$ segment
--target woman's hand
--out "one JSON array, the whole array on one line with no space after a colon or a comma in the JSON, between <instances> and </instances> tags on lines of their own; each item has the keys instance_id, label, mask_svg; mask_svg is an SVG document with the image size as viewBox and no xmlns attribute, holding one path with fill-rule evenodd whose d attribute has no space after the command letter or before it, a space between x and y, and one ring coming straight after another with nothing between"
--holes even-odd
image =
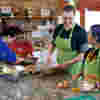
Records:
<instances>
[{"instance_id":1,"label":"woman's hand","mask_svg":"<svg viewBox=\"0 0 100 100\"><path fill-rule=\"evenodd\" d=\"M78 57L77 57L73 59L72 60L72 64L74 64L80 61L81 59L79 55Z\"/></svg>"},{"instance_id":2,"label":"woman's hand","mask_svg":"<svg viewBox=\"0 0 100 100\"><path fill-rule=\"evenodd\" d=\"M47 64L51 64L52 62L52 57L49 55L47 58Z\"/></svg>"},{"instance_id":3,"label":"woman's hand","mask_svg":"<svg viewBox=\"0 0 100 100\"><path fill-rule=\"evenodd\" d=\"M56 68L63 69L67 68L69 65L70 64L58 64L57 63Z\"/></svg>"}]
</instances>

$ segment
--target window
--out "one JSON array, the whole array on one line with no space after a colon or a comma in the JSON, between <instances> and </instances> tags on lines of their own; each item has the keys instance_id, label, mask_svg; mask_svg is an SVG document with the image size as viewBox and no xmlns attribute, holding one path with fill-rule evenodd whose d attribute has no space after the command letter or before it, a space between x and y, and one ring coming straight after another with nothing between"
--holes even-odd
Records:
<instances>
[{"instance_id":1,"label":"window","mask_svg":"<svg viewBox=\"0 0 100 100\"><path fill-rule=\"evenodd\" d=\"M86 9L85 10L85 28L88 32L90 28L90 27L95 24L100 24L100 11L94 11Z\"/></svg>"},{"instance_id":2,"label":"window","mask_svg":"<svg viewBox=\"0 0 100 100\"><path fill-rule=\"evenodd\" d=\"M80 26L80 13L77 9L75 17L75 23L79 24Z\"/></svg>"}]
</instances>

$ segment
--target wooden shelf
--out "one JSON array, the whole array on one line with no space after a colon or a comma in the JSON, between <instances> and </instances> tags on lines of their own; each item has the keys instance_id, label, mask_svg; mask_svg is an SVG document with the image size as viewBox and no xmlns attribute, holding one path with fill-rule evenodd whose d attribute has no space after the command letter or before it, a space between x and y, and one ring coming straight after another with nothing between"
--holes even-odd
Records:
<instances>
[{"instance_id":1,"label":"wooden shelf","mask_svg":"<svg viewBox=\"0 0 100 100\"><path fill-rule=\"evenodd\" d=\"M32 20L37 19L52 19L50 18L55 19L56 19L56 16L33 16L31 17L27 17L30 19L34 19ZM25 19L25 16L19 16L11 17L7 16L7 18L16 19ZM5 15L4 17L6 18Z\"/></svg>"},{"instance_id":2,"label":"wooden shelf","mask_svg":"<svg viewBox=\"0 0 100 100\"><path fill-rule=\"evenodd\" d=\"M56 19L56 16L32 16L32 19L50 19L53 18L51 19Z\"/></svg>"}]
</instances>

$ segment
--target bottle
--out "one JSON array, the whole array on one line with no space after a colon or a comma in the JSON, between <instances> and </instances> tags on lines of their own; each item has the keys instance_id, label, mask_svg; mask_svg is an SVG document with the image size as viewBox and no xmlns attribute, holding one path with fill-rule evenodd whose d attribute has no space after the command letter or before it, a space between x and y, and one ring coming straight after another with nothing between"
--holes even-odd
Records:
<instances>
[{"instance_id":1,"label":"bottle","mask_svg":"<svg viewBox=\"0 0 100 100\"><path fill-rule=\"evenodd\" d=\"M80 91L80 81L78 80L72 80L72 92L75 93L79 93Z\"/></svg>"}]
</instances>

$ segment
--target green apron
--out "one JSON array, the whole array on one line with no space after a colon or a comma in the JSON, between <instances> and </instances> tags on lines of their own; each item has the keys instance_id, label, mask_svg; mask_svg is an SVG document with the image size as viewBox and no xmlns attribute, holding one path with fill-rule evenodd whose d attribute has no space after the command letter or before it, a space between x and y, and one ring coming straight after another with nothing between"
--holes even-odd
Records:
<instances>
[{"instance_id":1,"label":"green apron","mask_svg":"<svg viewBox=\"0 0 100 100\"><path fill-rule=\"evenodd\" d=\"M89 74L95 74L97 77L97 74L99 78L100 71L99 73L100 69L100 62L99 64L100 60L100 57L98 55L96 59L93 59L93 61L89 62L88 58L85 63L85 74L84 72L85 76ZM97 80L89 79L89 83L95 83L96 81ZM97 62L98 62L98 63L97 64ZM98 72L98 70L99 70L99 71Z\"/></svg>"},{"instance_id":2,"label":"green apron","mask_svg":"<svg viewBox=\"0 0 100 100\"><path fill-rule=\"evenodd\" d=\"M97 59L97 66L96 64L97 72L97 79L100 80L100 49L99 52Z\"/></svg>"},{"instance_id":3,"label":"green apron","mask_svg":"<svg viewBox=\"0 0 100 100\"><path fill-rule=\"evenodd\" d=\"M71 40L73 31L75 27L75 24L74 24L71 32L70 35L69 39L66 39L66 40L60 37L60 36L59 34L56 38L55 45L56 43L56 48L58 48L57 62L59 64L64 64L64 61L68 61L71 60L77 56L78 56L78 55L77 51L72 51L71 44ZM65 72L69 72L71 75L76 74L80 72L81 68L80 63L82 62L79 62L70 66L68 67L70 68L65 69Z\"/></svg>"}]
</instances>

